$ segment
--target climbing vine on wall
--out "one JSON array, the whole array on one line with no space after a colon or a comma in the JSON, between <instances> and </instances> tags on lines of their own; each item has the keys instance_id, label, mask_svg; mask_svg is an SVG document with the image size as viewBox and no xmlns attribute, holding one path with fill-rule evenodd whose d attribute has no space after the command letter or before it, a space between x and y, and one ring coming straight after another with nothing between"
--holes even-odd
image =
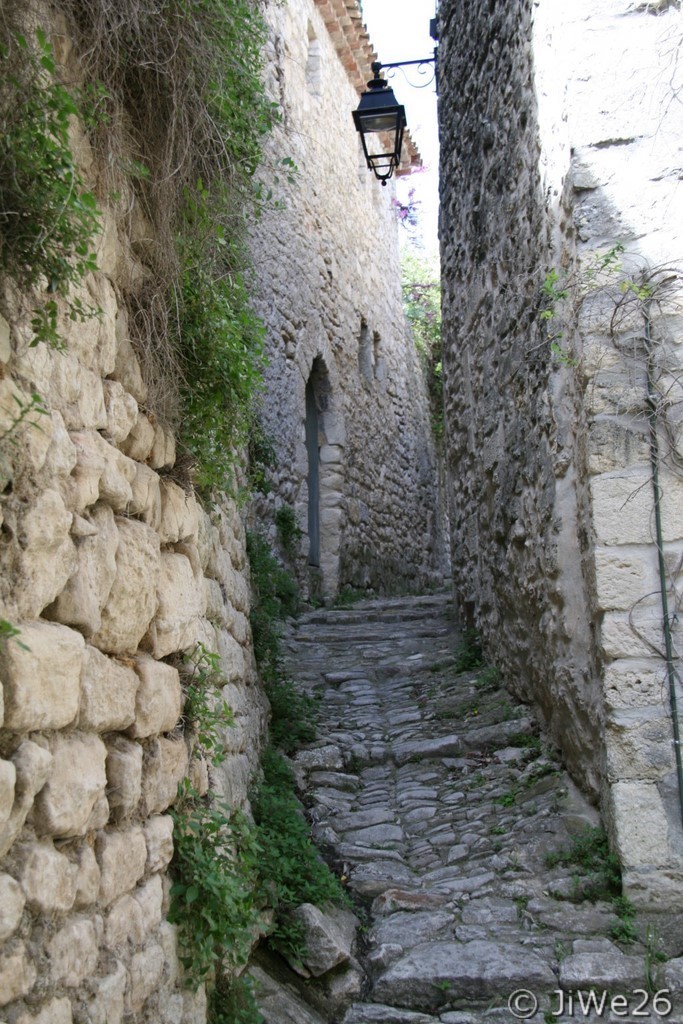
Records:
<instances>
[{"instance_id":1,"label":"climbing vine on wall","mask_svg":"<svg viewBox=\"0 0 683 1024\"><path fill-rule=\"evenodd\" d=\"M137 206L151 223L153 239L137 247L146 271L127 290L131 333L138 346L149 387L148 407L160 419L181 433L190 478L199 486L228 488L233 478L229 468L255 428L255 404L261 377L263 328L248 302L247 222L263 207L264 195L254 176L262 157L261 142L278 114L265 95L261 77L265 28L256 0L154 0L150 3L62 0L59 4L78 43L78 84L64 84L75 69L58 66L46 34L39 29L34 39L21 31L31 15L30 5L7 3L0 28L0 127L0 271L12 277L21 288L40 292L33 319L34 341L60 342L57 326L62 307L73 320L98 314L73 291L97 267L92 244L100 223L94 190L86 188L71 148L73 120L80 120L100 155L98 189L110 201L118 195L122 210Z\"/></svg>"},{"instance_id":2,"label":"climbing vine on wall","mask_svg":"<svg viewBox=\"0 0 683 1024\"><path fill-rule=\"evenodd\" d=\"M262 159L261 142L278 115L263 91L262 74L265 27L256 0L153 0L149 3L127 0L113 5L104 0L60 0L78 38L82 64L90 80L101 84L106 125L92 133L110 177L107 186L131 194L153 226L154 245L142 246L137 253L148 269L143 284L130 288L126 297L131 313L131 333L141 352L150 396L148 402L157 416L179 431L187 453L191 479L203 489L231 487L230 467L252 432L261 373L263 327L249 305L246 235L249 219L256 216L265 199L254 175Z\"/></svg>"}]
</instances>

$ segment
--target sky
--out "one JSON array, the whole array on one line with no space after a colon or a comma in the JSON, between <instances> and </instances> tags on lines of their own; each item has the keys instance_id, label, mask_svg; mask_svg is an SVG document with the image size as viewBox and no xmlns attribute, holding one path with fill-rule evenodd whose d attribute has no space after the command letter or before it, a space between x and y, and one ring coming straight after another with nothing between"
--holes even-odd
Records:
<instances>
[{"instance_id":1,"label":"sky","mask_svg":"<svg viewBox=\"0 0 683 1024\"><path fill-rule=\"evenodd\" d=\"M431 68L427 75L421 76L415 68L397 69L392 84L397 100L405 106L409 132L420 151L426 170L397 180L398 199L406 202L408 190L414 188L419 202L420 226L424 246L428 253L438 251L437 227L438 219L438 143L436 83L423 88L413 88L411 83L421 84L431 77ZM362 0L363 18L368 28L371 40L380 61L389 63L432 56L435 44L429 34L429 21L435 14L436 0Z\"/></svg>"}]
</instances>

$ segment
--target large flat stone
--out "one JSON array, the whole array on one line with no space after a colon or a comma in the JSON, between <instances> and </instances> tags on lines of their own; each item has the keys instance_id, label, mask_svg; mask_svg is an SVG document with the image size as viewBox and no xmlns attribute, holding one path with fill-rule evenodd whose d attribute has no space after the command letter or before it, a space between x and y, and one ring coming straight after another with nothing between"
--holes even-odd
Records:
<instances>
[{"instance_id":1,"label":"large flat stone","mask_svg":"<svg viewBox=\"0 0 683 1024\"><path fill-rule=\"evenodd\" d=\"M549 965L534 953L521 947L484 941L473 941L468 943L436 942L421 944L387 970L376 982L373 993L374 997L389 1004L411 1009L434 1010L445 1002L463 998L486 1001L495 996L507 996L519 986L533 990L548 990L556 986L556 978Z\"/></svg>"},{"instance_id":2,"label":"large flat stone","mask_svg":"<svg viewBox=\"0 0 683 1024\"><path fill-rule=\"evenodd\" d=\"M53 760L49 779L38 796L34 807L33 816L38 831L56 836L63 837L82 835L91 829L101 827L107 822L109 811L106 799L106 747L100 738L91 734L70 734L64 735L57 733L50 740L50 750Z\"/></svg>"},{"instance_id":3,"label":"large flat stone","mask_svg":"<svg viewBox=\"0 0 683 1024\"><path fill-rule=\"evenodd\" d=\"M253 965L249 970L249 974L255 983L258 1008L264 1019L264 1024L325 1024L325 1020L313 1008L306 1004L296 993L280 984L259 967Z\"/></svg>"},{"instance_id":4,"label":"large flat stone","mask_svg":"<svg viewBox=\"0 0 683 1024\"><path fill-rule=\"evenodd\" d=\"M413 760L418 761L460 755L464 749L462 739L454 734L433 739L410 741L392 745L392 751L395 762L401 766Z\"/></svg>"},{"instance_id":5,"label":"large flat stone","mask_svg":"<svg viewBox=\"0 0 683 1024\"><path fill-rule=\"evenodd\" d=\"M359 865L353 868L349 883L350 888L362 895L374 897L379 895L389 889L394 889L398 885L408 884L415 879L413 872L402 864L384 861Z\"/></svg>"},{"instance_id":6,"label":"large flat stone","mask_svg":"<svg viewBox=\"0 0 683 1024\"><path fill-rule=\"evenodd\" d=\"M391 824L380 824L357 830L344 832L344 838L349 843L364 846L370 846L387 847L404 841L405 837L403 830L400 826Z\"/></svg>"},{"instance_id":7,"label":"large flat stone","mask_svg":"<svg viewBox=\"0 0 683 1024\"><path fill-rule=\"evenodd\" d=\"M592 989L627 992L646 985L645 964L642 958L627 956L617 950L605 952L586 952L573 954L560 961L560 986L567 990L588 990Z\"/></svg>"},{"instance_id":8,"label":"large flat stone","mask_svg":"<svg viewBox=\"0 0 683 1024\"><path fill-rule=\"evenodd\" d=\"M351 948L348 935L344 935L334 919L312 904L302 904L294 910L292 917L303 928L306 951L302 959L306 967L314 977L319 977L338 965L349 960L351 953Z\"/></svg>"},{"instance_id":9,"label":"large flat stone","mask_svg":"<svg viewBox=\"0 0 683 1024\"><path fill-rule=\"evenodd\" d=\"M296 764L301 766L309 771L317 770L330 771L335 771L343 767L343 760L341 752L337 746L331 745L308 749L301 751L297 754L295 760Z\"/></svg>"},{"instance_id":10,"label":"large flat stone","mask_svg":"<svg viewBox=\"0 0 683 1024\"><path fill-rule=\"evenodd\" d=\"M4 692L4 728L16 732L45 729L60 729L72 723L78 715L85 644L82 635L62 625L37 622L20 625L20 644L15 642L4 643L0 652L0 672L2 676Z\"/></svg>"},{"instance_id":11,"label":"large flat stone","mask_svg":"<svg viewBox=\"0 0 683 1024\"><path fill-rule=\"evenodd\" d=\"M339 814L335 817L334 826L337 831L356 830L383 824L395 823L396 814L392 808L386 807L378 807L351 813Z\"/></svg>"},{"instance_id":12,"label":"large flat stone","mask_svg":"<svg viewBox=\"0 0 683 1024\"><path fill-rule=\"evenodd\" d=\"M399 944L405 948L409 948L425 942L451 938L454 924L454 916L450 912L432 911L413 912L403 911L384 916L370 929L369 937L371 944Z\"/></svg>"},{"instance_id":13,"label":"large flat stone","mask_svg":"<svg viewBox=\"0 0 683 1024\"><path fill-rule=\"evenodd\" d=\"M117 518L119 542L116 552L116 574L110 590L106 604L102 610L101 628L91 637L91 642L105 653L130 654L135 652L156 611L160 556L159 537L152 529L137 521Z\"/></svg>"}]
</instances>

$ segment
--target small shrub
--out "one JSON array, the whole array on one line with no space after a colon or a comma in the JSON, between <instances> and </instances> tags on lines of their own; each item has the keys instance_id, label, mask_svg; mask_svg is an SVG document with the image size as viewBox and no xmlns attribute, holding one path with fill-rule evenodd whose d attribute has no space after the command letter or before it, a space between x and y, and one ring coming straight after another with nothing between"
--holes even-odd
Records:
<instances>
[{"instance_id":1,"label":"small shrub","mask_svg":"<svg viewBox=\"0 0 683 1024\"><path fill-rule=\"evenodd\" d=\"M250 561L254 599L250 616L255 653L263 679L268 682L277 675L278 669L281 628L281 621L288 615L295 614L299 605L298 586L290 573L279 564L266 539L259 533L250 531L247 535L247 549Z\"/></svg>"},{"instance_id":2,"label":"small shrub","mask_svg":"<svg viewBox=\"0 0 683 1024\"><path fill-rule=\"evenodd\" d=\"M524 780L524 784L525 788L529 789L542 779L549 776L554 776L559 777L562 773L557 767L550 763L542 763L531 770Z\"/></svg>"},{"instance_id":3,"label":"small shrub","mask_svg":"<svg viewBox=\"0 0 683 1024\"><path fill-rule=\"evenodd\" d=\"M278 537L280 543L283 551L288 558L293 559L297 552L297 546L303 533L296 520L295 514L292 508L287 505L282 505L276 510L274 518Z\"/></svg>"},{"instance_id":4,"label":"small shrub","mask_svg":"<svg viewBox=\"0 0 683 1024\"><path fill-rule=\"evenodd\" d=\"M623 918L613 924L610 929L610 938L624 945L629 945L637 941L638 936L632 917Z\"/></svg>"},{"instance_id":5,"label":"small shrub","mask_svg":"<svg viewBox=\"0 0 683 1024\"><path fill-rule=\"evenodd\" d=\"M536 756L540 756L542 752L542 745L540 737L534 734L524 733L515 733L510 735L507 741L507 745L524 749L527 749Z\"/></svg>"},{"instance_id":6,"label":"small shrub","mask_svg":"<svg viewBox=\"0 0 683 1024\"><path fill-rule=\"evenodd\" d=\"M335 598L333 603L333 607L339 609L346 609L350 608L357 603L363 600L367 597L367 593L362 590L349 587L344 587Z\"/></svg>"},{"instance_id":7,"label":"small shrub","mask_svg":"<svg viewBox=\"0 0 683 1024\"><path fill-rule=\"evenodd\" d=\"M227 683L220 670L220 656L210 651L202 644L198 643L190 654L185 657L184 661L186 668L191 666L191 672L187 680L184 713L196 732L198 745L215 767L225 760L225 752L221 734L223 728L234 726L234 716L226 701L219 696L218 691Z\"/></svg>"},{"instance_id":8,"label":"small shrub","mask_svg":"<svg viewBox=\"0 0 683 1024\"><path fill-rule=\"evenodd\" d=\"M638 940L638 936L635 925L636 908L628 898L618 894L612 898L612 907L619 920L610 927L610 937L615 940L625 945L629 945Z\"/></svg>"},{"instance_id":9,"label":"small shrub","mask_svg":"<svg viewBox=\"0 0 683 1024\"><path fill-rule=\"evenodd\" d=\"M511 807L515 805L520 790L514 785L509 791L495 798L495 802L501 806L506 807Z\"/></svg>"},{"instance_id":10,"label":"small shrub","mask_svg":"<svg viewBox=\"0 0 683 1024\"><path fill-rule=\"evenodd\" d=\"M474 682L477 689L483 692L492 691L499 687L501 678L500 670L494 666L489 666L482 671L477 677Z\"/></svg>"},{"instance_id":11,"label":"small shrub","mask_svg":"<svg viewBox=\"0 0 683 1024\"><path fill-rule=\"evenodd\" d=\"M242 966L246 962L260 917L254 898L258 888L258 873L261 851L256 841L254 830L244 818L221 805L202 798L186 783L180 801L170 812L174 822L174 856L171 868L176 879L171 888L171 906L168 920L178 925L180 959L187 973L187 986L195 988L221 964L230 967Z\"/></svg>"},{"instance_id":12,"label":"small shrub","mask_svg":"<svg viewBox=\"0 0 683 1024\"><path fill-rule=\"evenodd\" d=\"M482 667L484 663L483 656L483 652L479 635L475 629L471 628L464 630L462 640L458 646L456 652L456 658L455 671L458 673L477 669Z\"/></svg>"}]
</instances>

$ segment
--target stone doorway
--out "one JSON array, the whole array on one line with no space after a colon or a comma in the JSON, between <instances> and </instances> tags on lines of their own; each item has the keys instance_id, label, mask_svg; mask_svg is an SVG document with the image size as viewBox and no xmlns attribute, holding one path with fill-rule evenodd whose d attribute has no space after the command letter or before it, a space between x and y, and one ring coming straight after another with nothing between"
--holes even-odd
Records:
<instances>
[{"instance_id":1,"label":"stone doorway","mask_svg":"<svg viewBox=\"0 0 683 1024\"><path fill-rule=\"evenodd\" d=\"M308 476L308 535L309 543L308 562L309 566L320 567L320 420L316 398L313 373L306 384L305 398L306 410L305 433L306 441Z\"/></svg>"},{"instance_id":2,"label":"stone doorway","mask_svg":"<svg viewBox=\"0 0 683 1024\"><path fill-rule=\"evenodd\" d=\"M305 389L305 436L307 475L307 505L308 563L311 592L323 598L331 598L338 590L339 563L342 523L342 502L344 471L344 433L342 417L337 407L336 396L324 358L318 354L313 361Z\"/></svg>"}]
</instances>

